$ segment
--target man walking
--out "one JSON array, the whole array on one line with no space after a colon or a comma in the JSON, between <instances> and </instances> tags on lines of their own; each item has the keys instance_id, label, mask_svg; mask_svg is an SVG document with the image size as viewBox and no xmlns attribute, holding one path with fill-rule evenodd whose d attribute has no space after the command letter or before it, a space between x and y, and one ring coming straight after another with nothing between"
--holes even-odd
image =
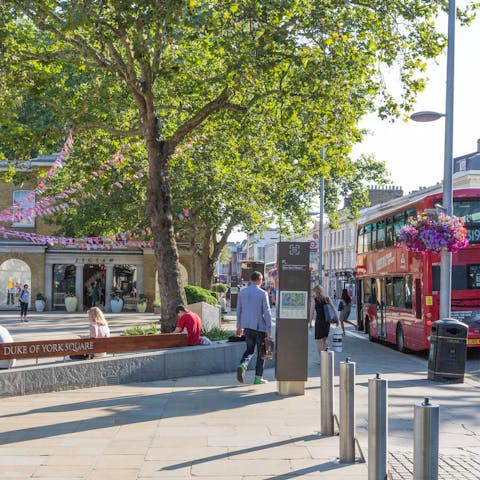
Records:
<instances>
[{"instance_id":1,"label":"man walking","mask_svg":"<svg viewBox=\"0 0 480 480\"><path fill-rule=\"evenodd\" d=\"M237 370L237 378L239 382L244 383L245 379L245 374L256 347L257 351L257 360L256 364L254 384L260 384L269 382L263 378L264 364L264 360L260 358L260 347L266 337L270 337L271 333L271 314L267 292L261 289L263 278L261 272L255 271L250 278L250 284L240 292L237 304L237 336L245 335L246 345L246 349L243 355Z\"/></svg>"}]
</instances>

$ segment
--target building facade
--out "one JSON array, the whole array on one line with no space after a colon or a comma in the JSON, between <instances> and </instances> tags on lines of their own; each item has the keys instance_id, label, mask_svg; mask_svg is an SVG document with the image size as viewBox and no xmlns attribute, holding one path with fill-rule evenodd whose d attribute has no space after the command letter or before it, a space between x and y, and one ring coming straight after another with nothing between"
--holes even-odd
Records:
<instances>
[{"instance_id":1,"label":"building facade","mask_svg":"<svg viewBox=\"0 0 480 480\"><path fill-rule=\"evenodd\" d=\"M28 241L29 234L46 236L54 234L55 226L46 224L41 217L34 217L15 222L1 222L0 226L10 231L22 233L18 239L4 234L0 241L0 309L14 310L18 309L10 289L29 284L31 291L31 305L39 292L46 297L47 310L65 310L64 300L67 295L75 295L78 300L78 311L84 311L94 303L109 311L112 293L120 293L123 297L125 310L136 308L136 299L141 293L148 298L148 308L151 309L153 300L159 298L156 258L152 248L116 248L101 250L92 246L91 250L65 245L50 245L46 242ZM14 203L26 209L36 205L30 194L36 188L39 169L48 169L53 165L56 155L36 157L25 164L26 178L23 184L2 183L0 187L0 212L7 211ZM184 284L188 284L192 274L192 258L188 244L179 243L180 269Z\"/></svg>"}]
</instances>

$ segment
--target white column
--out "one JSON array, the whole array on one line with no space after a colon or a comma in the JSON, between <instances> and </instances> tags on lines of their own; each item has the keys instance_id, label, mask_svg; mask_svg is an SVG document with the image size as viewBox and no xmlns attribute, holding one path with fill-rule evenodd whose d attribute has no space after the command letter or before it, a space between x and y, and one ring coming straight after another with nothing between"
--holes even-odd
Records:
<instances>
[{"instance_id":1,"label":"white column","mask_svg":"<svg viewBox=\"0 0 480 480\"><path fill-rule=\"evenodd\" d=\"M83 283L83 265L76 265L75 288L75 293L77 297L78 301L78 304L77 311L83 311L83 290L84 292Z\"/></svg>"},{"instance_id":2,"label":"white column","mask_svg":"<svg viewBox=\"0 0 480 480\"><path fill-rule=\"evenodd\" d=\"M46 310L52 310L53 306L53 274L52 276L53 265L49 263L46 263L45 268L45 295L47 300L46 303Z\"/></svg>"},{"instance_id":3,"label":"white column","mask_svg":"<svg viewBox=\"0 0 480 480\"><path fill-rule=\"evenodd\" d=\"M107 265L106 267L105 288L105 311L108 312L110 311L110 306L111 292L113 288L113 265Z\"/></svg>"}]
</instances>

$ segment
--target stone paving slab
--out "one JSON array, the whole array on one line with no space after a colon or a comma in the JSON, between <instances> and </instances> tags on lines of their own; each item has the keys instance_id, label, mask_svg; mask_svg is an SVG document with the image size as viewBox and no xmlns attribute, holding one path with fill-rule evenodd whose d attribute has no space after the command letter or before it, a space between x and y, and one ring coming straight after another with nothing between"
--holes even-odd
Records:
<instances>
[{"instance_id":1,"label":"stone paving slab","mask_svg":"<svg viewBox=\"0 0 480 480\"><path fill-rule=\"evenodd\" d=\"M282 397L277 394L275 382L259 386L252 386L253 373L246 374L249 384L237 385L234 374L222 374L125 385L108 385L96 388L0 399L0 478L70 479L89 480L183 479L240 480L332 479L365 480L368 476L366 463L342 464L338 462L339 437L320 437L320 388L318 356L312 337L309 346L309 376L304 396ZM427 395L440 404L440 428L441 478L472 479L479 470L476 459L480 457L480 410L478 406L480 384L467 377L465 384L449 385L430 382L426 379L426 362L415 356L403 355L385 346L371 343L350 331L344 339L344 352L335 355L335 371L338 375L338 362L349 356L357 365L356 400L357 431L363 454L367 456L367 381L378 371L389 380L390 464L394 480L411 479L413 428L413 405ZM338 376L335 380L335 412L338 416ZM266 370L266 378L273 380L274 370Z\"/></svg>"}]
</instances>

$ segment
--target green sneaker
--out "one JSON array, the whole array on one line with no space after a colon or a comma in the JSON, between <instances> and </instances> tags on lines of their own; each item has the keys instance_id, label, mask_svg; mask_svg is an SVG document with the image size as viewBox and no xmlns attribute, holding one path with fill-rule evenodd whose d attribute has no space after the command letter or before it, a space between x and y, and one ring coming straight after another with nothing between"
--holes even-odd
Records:
<instances>
[{"instance_id":1,"label":"green sneaker","mask_svg":"<svg viewBox=\"0 0 480 480\"><path fill-rule=\"evenodd\" d=\"M243 383L245 382L245 373L247 369L247 367L243 364L238 367L237 368L237 378L238 382Z\"/></svg>"},{"instance_id":2,"label":"green sneaker","mask_svg":"<svg viewBox=\"0 0 480 480\"><path fill-rule=\"evenodd\" d=\"M268 380L265 379L261 377L255 376L255 378L253 384L256 385L265 384L269 383Z\"/></svg>"}]
</instances>

